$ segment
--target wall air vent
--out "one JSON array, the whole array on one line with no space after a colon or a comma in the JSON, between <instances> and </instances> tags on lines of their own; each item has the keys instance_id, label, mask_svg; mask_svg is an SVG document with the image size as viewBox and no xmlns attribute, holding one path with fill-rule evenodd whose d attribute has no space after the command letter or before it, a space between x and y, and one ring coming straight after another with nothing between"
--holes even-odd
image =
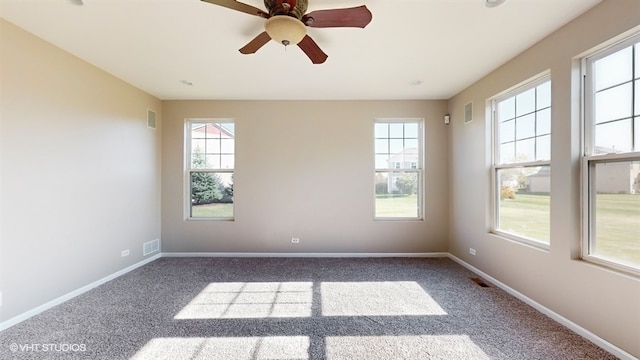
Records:
<instances>
[{"instance_id":1,"label":"wall air vent","mask_svg":"<svg viewBox=\"0 0 640 360\"><path fill-rule=\"evenodd\" d=\"M467 103L464 108L464 122L467 123L471 122L473 119L473 103L471 102L469 103Z\"/></svg>"},{"instance_id":2,"label":"wall air vent","mask_svg":"<svg viewBox=\"0 0 640 360\"><path fill-rule=\"evenodd\" d=\"M155 240L150 241L143 244L143 256L159 251L159 239L155 239Z\"/></svg>"},{"instance_id":3,"label":"wall air vent","mask_svg":"<svg viewBox=\"0 0 640 360\"><path fill-rule=\"evenodd\" d=\"M156 129L156 112L148 109L147 112L147 124L148 128L155 129Z\"/></svg>"}]
</instances>

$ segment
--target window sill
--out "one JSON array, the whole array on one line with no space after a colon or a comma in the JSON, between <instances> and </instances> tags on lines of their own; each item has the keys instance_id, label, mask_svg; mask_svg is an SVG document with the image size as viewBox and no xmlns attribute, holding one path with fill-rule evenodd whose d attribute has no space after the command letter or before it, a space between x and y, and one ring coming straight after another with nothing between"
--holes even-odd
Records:
<instances>
[{"instance_id":1,"label":"window sill","mask_svg":"<svg viewBox=\"0 0 640 360\"><path fill-rule=\"evenodd\" d=\"M491 230L490 234L500 239L504 240L521 245L523 245L534 249L543 251L548 252L550 251L550 244L546 243L533 239L519 236L509 233L496 230Z\"/></svg>"},{"instance_id":2,"label":"window sill","mask_svg":"<svg viewBox=\"0 0 640 360\"><path fill-rule=\"evenodd\" d=\"M640 269L622 264L609 260L604 259L596 256L590 255L584 255L580 260L607 270L624 275L629 275L636 279L640 277Z\"/></svg>"}]
</instances>

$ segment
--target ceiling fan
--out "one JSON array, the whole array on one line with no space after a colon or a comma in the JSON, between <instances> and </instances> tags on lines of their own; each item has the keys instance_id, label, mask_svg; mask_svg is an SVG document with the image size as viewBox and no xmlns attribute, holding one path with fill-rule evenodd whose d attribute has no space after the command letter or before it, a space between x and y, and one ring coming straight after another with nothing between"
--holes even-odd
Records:
<instances>
[{"instance_id":1,"label":"ceiling fan","mask_svg":"<svg viewBox=\"0 0 640 360\"><path fill-rule=\"evenodd\" d=\"M324 63L328 56L323 52L312 38L306 34L306 27L324 28L331 27L358 27L363 28L369 24L372 18L372 14L365 5L349 8L319 10L306 13L309 0L264 0L265 7L269 10L266 12L253 6L234 0L202 0L202 1L260 17L265 19L265 30L239 50L242 54L253 54L272 39L286 46L296 44L310 59L315 64Z\"/></svg>"}]
</instances>

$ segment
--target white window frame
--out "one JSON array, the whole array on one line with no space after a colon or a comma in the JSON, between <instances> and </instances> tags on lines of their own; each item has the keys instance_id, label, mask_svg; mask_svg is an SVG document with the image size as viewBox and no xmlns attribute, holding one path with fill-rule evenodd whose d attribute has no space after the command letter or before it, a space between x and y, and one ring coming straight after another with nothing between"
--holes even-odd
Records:
<instances>
[{"instance_id":1,"label":"white window frame","mask_svg":"<svg viewBox=\"0 0 640 360\"><path fill-rule=\"evenodd\" d=\"M418 126L418 160L415 167L411 167L403 168L401 165L392 167L384 168L376 168L374 159L374 184L373 195L374 205L373 212L374 220L379 221L424 221L424 142L424 118L376 118L374 121L374 128L376 123L416 123ZM417 176L417 203L418 209L416 217L385 217L376 215L376 201L375 178L378 173L415 173ZM374 143L374 147L372 152L375 159L375 132L373 136Z\"/></svg>"},{"instance_id":2,"label":"white window frame","mask_svg":"<svg viewBox=\"0 0 640 360\"><path fill-rule=\"evenodd\" d=\"M191 167L192 161L192 138L191 134L192 124L228 123L236 124L233 118L210 118L194 119L186 119L185 124L184 175L184 219L192 221L233 221L235 212L235 200L233 203L233 214L229 217L192 217L191 212L192 207L191 200L191 174L195 172L202 173L202 172L217 173L228 173L233 176L235 169L235 159L233 168L208 168L200 169ZM234 132L234 144L235 142L235 130ZM235 158L235 149L234 156Z\"/></svg>"},{"instance_id":3,"label":"white window frame","mask_svg":"<svg viewBox=\"0 0 640 360\"><path fill-rule=\"evenodd\" d=\"M548 251L550 248L551 239L546 243L537 239L527 237L505 231L499 229L499 214L501 190L497 174L501 170L513 168L530 167L538 167L545 166L551 168L551 156L546 160L520 162L516 162L505 164L500 164L500 143L498 115L498 103L502 101L532 89L546 82L551 82L551 75L550 71L546 71L497 95L489 100L491 111L492 120L491 127L492 154L491 167L491 184L492 189L490 223L490 231L491 233L506 239ZM551 100L551 110L553 107L553 98ZM550 123L553 124L553 116ZM553 136L551 129L550 136Z\"/></svg>"},{"instance_id":4,"label":"white window frame","mask_svg":"<svg viewBox=\"0 0 640 360\"><path fill-rule=\"evenodd\" d=\"M604 154L596 154L595 149L595 93L593 80L594 76L594 63L625 48L640 42L640 31L586 56L581 59L581 68L582 86L581 90L582 106L582 149L581 172L581 194L582 222L581 247L581 258L586 261L616 270L637 275L640 275L640 269L591 254L595 233L595 203L592 199L596 193L594 185L595 175L595 165L629 161L640 161L640 151L633 151L638 148L638 144L631 143L632 151ZM631 102L633 107L635 91L634 83L640 81L640 79L634 79L635 74L632 78L632 97ZM634 109L632 109L630 122L634 123ZM640 57L640 50L633 55Z\"/></svg>"}]
</instances>

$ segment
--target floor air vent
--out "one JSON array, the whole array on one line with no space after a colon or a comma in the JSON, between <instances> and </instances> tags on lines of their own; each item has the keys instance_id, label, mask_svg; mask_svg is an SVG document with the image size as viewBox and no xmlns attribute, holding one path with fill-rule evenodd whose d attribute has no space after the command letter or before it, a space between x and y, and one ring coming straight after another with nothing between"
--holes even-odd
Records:
<instances>
[{"instance_id":1,"label":"floor air vent","mask_svg":"<svg viewBox=\"0 0 640 360\"><path fill-rule=\"evenodd\" d=\"M484 280L478 277L474 277L476 278L470 278L471 280L481 287L489 287L489 285L488 284L484 282Z\"/></svg>"},{"instance_id":2,"label":"floor air vent","mask_svg":"<svg viewBox=\"0 0 640 360\"><path fill-rule=\"evenodd\" d=\"M159 241L160 240L157 239L150 241L143 244L143 256L150 254L159 250Z\"/></svg>"}]
</instances>

